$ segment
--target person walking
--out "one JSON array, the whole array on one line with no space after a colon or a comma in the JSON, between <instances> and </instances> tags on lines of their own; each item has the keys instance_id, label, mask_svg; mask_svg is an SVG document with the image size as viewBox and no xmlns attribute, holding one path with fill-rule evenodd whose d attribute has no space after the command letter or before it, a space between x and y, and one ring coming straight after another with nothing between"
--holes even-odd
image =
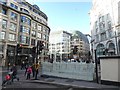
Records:
<instances>
[{"instance_id":1,"label":"person walking","mask_svg":"<svg viewBox=\"0 0 120 90\"><path fill-rule=\"evenodd\" d=\"M30 65L27 70L27 76L26 80L29 79L31 79L30 76L32 72L32 69Z\"/></svg>"},{"instance_id":2,"label":"person walking","mask_svg":"<svg viewBox=\"0 0 120 90\"><path fill-rule=\"evenodd\" d=\"M36 62L35 67L35 80L37 80L37 76L39 72L39 68L40 66L38 62Z\"/></svg>"},{"instance_id":3,"label":"person walking","mask_svg":"<svg viewBox=\"0 0 120 90\"><path fill-rule=\"evenodd\" d=\"M9 72L5 77L5 78L2 83L2 86L6 86L4 85L11 80L11 76Z\"/></svg>"},{"instance_id":4,"label":"person walking","mask_svg":"<svg viewBox=\"0 0 120 90\"><path fill-rule=\"evenodd\" d=\"M21 64L21 70L24 69L24 60Z\"/></svg>"},{"instance_id":5,"label":"person walking","mask_svg":"<svg viewBox=\"0 0 120 90\"><path fill-rule=\"evenodd\" d=\"M11 69L11 72L13 72L12 77L12 83L14 79L17 79L19 82L19 78L17 76L17 68L15 64L14 63Z\"/></svg>"}]
</instances>

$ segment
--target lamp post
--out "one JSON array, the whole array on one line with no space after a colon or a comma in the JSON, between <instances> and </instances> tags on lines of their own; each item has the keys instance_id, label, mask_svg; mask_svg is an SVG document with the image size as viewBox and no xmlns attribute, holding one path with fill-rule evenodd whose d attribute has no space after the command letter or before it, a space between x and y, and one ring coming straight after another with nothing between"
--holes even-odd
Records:
<instances>
[{"instance_id":1,"label":"lamp post","mask_svg":"<svg viewBox=\"0 0 120 90\"><path fill-rule=\"evenodd\" d=\"M96 82L99 83L98 72L98 60L97 56L96 49L94 50L95 58L95 68L96 78ZM88 36L91 38L92 38L91 35L87 34L85 35Z\"/></svg>"},{"instance_id":2,"label":"lamp post","mask_svg":"<svg viewBox=\"0 0 120 90\"><path fill-rule=\"evenodd\" d=\"M96 52L96 48L94 51L95 55L95 68L96 78L96 82L99 83L98 78L98 61Z\"/></svg>"}]
</instances>

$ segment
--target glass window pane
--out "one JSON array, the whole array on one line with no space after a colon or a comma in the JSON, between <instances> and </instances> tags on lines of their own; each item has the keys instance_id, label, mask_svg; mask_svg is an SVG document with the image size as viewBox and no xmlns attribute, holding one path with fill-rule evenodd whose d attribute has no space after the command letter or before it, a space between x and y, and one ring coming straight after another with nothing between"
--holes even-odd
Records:
<instances>
[{"instance_id":1,"label":"glass window pane","mask_svg":"<svg viewBox=\"0 0 120 90\"><path fill-rule=\"evenodd\" d=\"M24 33L29 35L30 33L30 28L23 26L21 26L21 28L20 32Z\"/></svg>"},{"instance_id":2,"label":"glass window pane","mask_svg":"<svg viewBox=\"0 0 120 90\"><path fill-rule=\"evenodd\" d=\"M13 41L15 41L16 37L15 34L9 34L9 36L8 40Z\"/></svg>"},{"instance_id":3,"label":"glass window pane","mask_svg":"<svg viewBox=\"0 0 120 90\"><path fill-rule=\"evenodd\" d=\"M31 33L33 37L36 37L36 31L32 31Z\"/></svg>"},{"instance_id":4,"label":"glass window pane","mask_svg":"<svg viewBox=\"0 0 120 90\"><path fill-rule=\"evenodd\" d=\"M17 21L17 14L13 12L11 12L11 19L15 21Z\"/></svg>"},{"instance_id":5,"label":"glass window pane","mask_svg":"<svg viewBox=\"0 0 120 90\"><path fill-rule=\"evenodd\" d=\"M2 28L5 29L7 28L7 21L6 20L2 20Z\"/></svg>"},{"instance_id":6,"label":"glass window pane","mask_svg":"<svg viewBox=\"0 0 120 90\"><path fill-rule=\"evenodd\" d=\"M0 32L0 39L5 39L5 32Z\"/></svg>"},{"instance_id":7,"label":"glass window pane","mask_svg":"<svg viewBox=\"0 0 120 90\"><path fill-rule=\"evenodd\" d=\"M10 30L15 31L16 31L17 27L16 24L12 23L10 23Z\"/></svg>"},{"instance_id":8,"label":"glass window pane","mask_svg":"<svg viewBox=\"0 0 120 90\"><path fill-rule=\"evenodd\" d=\"M29 44L29 39L30 41L29 37L28 37L21 35L20 38L20 42L25 44Z\"/></svg>"},{"instance_id":9,"label":"glass window pane","mask_svg":"<svg viewBox=\"0 0 120 90\"><path fill-rule=\"evenodd\" d=\"M7 10L3 8L2 10L2 14L7 15Z\"/></svg>"},{"instance_id":10,"label":"glass window pane","mask_svg":"<svg viewBox=\"0 0 120 90\"><path fill-rule=\"evenodd\" d=\"M26 24L31 25L31 20L28 18L24 16L21 16L21 22L25 23Z\"/></svg>"}]
</instances>

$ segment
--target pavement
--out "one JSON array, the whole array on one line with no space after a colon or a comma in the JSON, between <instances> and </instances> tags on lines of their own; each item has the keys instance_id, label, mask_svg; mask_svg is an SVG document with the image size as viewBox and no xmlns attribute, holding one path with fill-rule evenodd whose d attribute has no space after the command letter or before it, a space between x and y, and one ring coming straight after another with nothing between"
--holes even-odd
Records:
<instances>
[{"instance_id":1,"label":"pavement","mask_svg":"<svg viewBox=\"0 0 120 90\"><path fill-rule=\"evenodd\" d=\"M87 90L95 89L93 90L120 90L120 87L116 86L109 85L97 84L99 83L85 81L72 79L63 78L57 77L48 76L42 75L41 77L41 73L39 73L38 78L38 80L35 80L32 76L31 74L31 80L26 80L26 76L25 78L24 73L25 70L18 70L18 75L20 79L20 81L34 83L47 84L52 85L63 86L77 88L87 88L84 90L88 89Z\"/></svg>"},{"instance_id":2,"label":"pavement","mask_svg":"<svg viewBox=\"0 0 120 90\"><path fill-rule=\"evenodd\" d=\"M120 87L108 85L96 84L98 83L83 81L81 80L67 79L56 77L39 77L38 79L40 80L33 80L30 82L38 83L42 83L56 85L61 85L70 87L79 88L83 88L98 89L102 89L100 90L107 89L111 90L109 89L114 90L120 90Z\"/></svg>"}]
</instances>

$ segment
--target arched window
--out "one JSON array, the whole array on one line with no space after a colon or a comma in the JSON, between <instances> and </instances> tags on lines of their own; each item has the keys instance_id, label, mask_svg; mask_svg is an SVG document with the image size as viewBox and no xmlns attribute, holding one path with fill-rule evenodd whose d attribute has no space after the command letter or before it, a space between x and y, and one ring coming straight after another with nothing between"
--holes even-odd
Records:
<instances>
[{"instance_id":1,"label":"arched window","mask_svg":"<svg viewBox=\"0 0 120 90\"><path fill-rule=\"evenodd\" d=\"M115 53L115 47L114 43L109 43L108 52L110 55L114 55Z\"/></svg>"},{"instance_id":2,"label":"arched window","mask_svg":"<svg viewBox=\"0 0 120 90\"><path fill-rule=\"evenodd\" d=\"M96 48L97 55L103 55L104 50L105 48L103 44L98 44Z\"/></svg>"}]
</instances>

